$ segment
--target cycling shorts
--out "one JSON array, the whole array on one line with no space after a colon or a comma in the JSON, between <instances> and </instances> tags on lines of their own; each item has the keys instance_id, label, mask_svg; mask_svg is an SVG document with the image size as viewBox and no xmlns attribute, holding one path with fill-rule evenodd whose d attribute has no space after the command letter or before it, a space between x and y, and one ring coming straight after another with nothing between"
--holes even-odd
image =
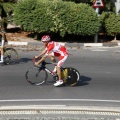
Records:
<instances>
[{"instance_id":1,"label":"cycling shorts","mask_svg":"<svg viewBox=\"0 0 120 120\"><path fill-rule=\"evenodd\" d=\"M59 60L57 64L58 67L61 67L64 63L68 57L68 55L62 56L58 53L54 52L52 52L52 56L57 57L59 57Z\"/></svg>"}]
</instances>

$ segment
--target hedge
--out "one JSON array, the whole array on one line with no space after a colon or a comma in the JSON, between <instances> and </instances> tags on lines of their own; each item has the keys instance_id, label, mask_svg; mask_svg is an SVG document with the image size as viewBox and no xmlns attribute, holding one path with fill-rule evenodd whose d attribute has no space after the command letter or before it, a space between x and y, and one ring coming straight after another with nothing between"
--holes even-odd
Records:
<instances>
[{"instance_id":1,"label":"hedge","mask_svg":"<svg viewBox=\"0 0 120 120\"><path fill-rule=\"evenodd\" d=\"M83 35L93 35L98 32L101 25L100 20L92 7L87 4L83 3L77 4L73 2L64 2L61 0L24 0L20 1L15 9L14 16L14 21L19 25L26 31L32 31L40 33L46 32L48 33L52 32L55 33L59 33L63 38L66 34Z\"/></svg>"},{"instance_id":2,"label":"hedge","mask_svg":"<svg viewBox=\"0 0 120 120\"><path fill-rule=\"evenodd\" d=\"M106 31L108 34L109 35L115 36L116 38L116 35L120 34L120 12L117 16L115 13L111 13L110 15L109 13L109 17L105 19L105 25Z\"/></svg>"}]
</instances>

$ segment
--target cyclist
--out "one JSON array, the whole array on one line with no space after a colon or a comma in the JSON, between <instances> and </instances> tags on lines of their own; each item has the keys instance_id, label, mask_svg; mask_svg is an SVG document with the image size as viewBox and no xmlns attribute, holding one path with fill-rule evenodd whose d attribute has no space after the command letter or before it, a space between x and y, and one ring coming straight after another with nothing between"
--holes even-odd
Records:
<instances>
[{"instance_id":1,"label":"cyclist","mask_svg":"<svg viewBox=\"0 0 120 120\"><path fill-rule=\"evenodd\" d=\"M1 44L0 48L1 54L1 58L0 63L4 63L4 52L3 47L4 49L5 42L7 42L6 36L5 32L2 31L0 35L0 40Z\"/></svg>"},{"instance_id":2,"label":"cyclist","mask_svg":"<svg viewBox=\"0 0 120 120\"><path fill-rule=\"evenodd\" d=\"M63 65L66 60L68 56L68 53L65 47L65 46L62 45L56 42L52 41L51 40L50 36L48 35L44 35L41 40L43 43L45 47L45 49L37 56L35 56L35 58L39 58L41 56L43 57L37 62L35 62L35 65L39 65L41 62L47 58L48 55L52 61L53 62L57 63L56 62L56 61L55 57L59 57L59 60L56 65L53 71L51 72L55 72L57 71L58 76L59 80L55 82L57 83L54 84L54 86L59 86L63 84L63 81L61 75L61 71L60 67Z\"/></svg>"}]
</instances>

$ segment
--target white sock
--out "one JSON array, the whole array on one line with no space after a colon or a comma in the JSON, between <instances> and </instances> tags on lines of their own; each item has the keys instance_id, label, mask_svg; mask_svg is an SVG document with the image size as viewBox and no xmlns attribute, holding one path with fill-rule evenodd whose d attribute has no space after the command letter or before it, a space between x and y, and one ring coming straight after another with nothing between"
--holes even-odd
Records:
<instances>
[{"instance_id":1,"label":"white sock","mask_svg":"<svg viewBox=\"0 0 120 120\"><path fill-rule=\"evenodd\" d=\"M56 72L56 66L53 71L54 72Z\"/></svg>"},{"instance_id":2,"label":"white sock","mask_svg":"<svg viewBox=\"0 0 120 120\"><path fill-rule=\"evenodd\" d=\"M1 56L1 62L5 61L4 60L4 56L2 54Z\"/></svg>"}]
</instances>

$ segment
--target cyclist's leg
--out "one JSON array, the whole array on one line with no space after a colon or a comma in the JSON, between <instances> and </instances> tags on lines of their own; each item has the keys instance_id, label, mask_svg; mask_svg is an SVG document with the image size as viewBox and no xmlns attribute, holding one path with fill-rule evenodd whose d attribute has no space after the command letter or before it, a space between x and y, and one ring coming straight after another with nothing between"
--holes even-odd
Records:
<instances>
[{"instance_id":1,"label":"cyclist's leg","mask_svg":"<svg viewBox=\"0 0 120 120\"><path fill-rule=\"evenodd\" d=\"M4 49L3 51L4 44L4 40L2 40L1 49L0 47L1 53L1 58L0 63L3 63L4 61Z\"/></svg>"},{"instance_id":2,"label":"cyclist's leg","mask_svg":"<svg viewBox=\"0 0 120 120\"><path fill-rule=\"evenodd\" d=\"M49 54L49 56L52 61L52 62L56 62L56 60L53 52Z\"/></svg>"},{"instance_id":3,"label":"cyclist's leg","mask_svg":"<svg viewBox=\"0 0 120 120\"><path fill-rule=\"evenodd\" d=\"M49 54L49 56L52 61L52 62L56 63L56 61L55 57L59 57L59 54L58 54L54 52L53 52ZM52 72L55 73L56 71L56 65L54 69Z\"/></svg>"},{"instance_id":4,"label":"cyclist's leg","mask_svg":"<svg viewBox=\"0 0 120 120\"><path fill-rule=\"evenodd\" d=\"M59 60L56 67L59 74L58 76L60 81L62 78L61 71L60 67L61 68L66 60L67 60L68 56L68 55L64 56L60 56L59 59ZM59 76L60 76L60 77L59 78Z\"/></svg>"},{"instance_id":5,"label":"cyclist's leg","mask_svg":"<svg viewBox=\"0 0 120 120\"><path fill-rule=\"evenodd\" d=\"M59 59L58 63L56 67L58 76L58 80L54 85L54 86L58 86L62 84L63 84L62 75L60 67L61 68L62 67L68 56L68 55L64 56L61 56L59 57L60 61Z\"/></svg>"}]
</instances>

